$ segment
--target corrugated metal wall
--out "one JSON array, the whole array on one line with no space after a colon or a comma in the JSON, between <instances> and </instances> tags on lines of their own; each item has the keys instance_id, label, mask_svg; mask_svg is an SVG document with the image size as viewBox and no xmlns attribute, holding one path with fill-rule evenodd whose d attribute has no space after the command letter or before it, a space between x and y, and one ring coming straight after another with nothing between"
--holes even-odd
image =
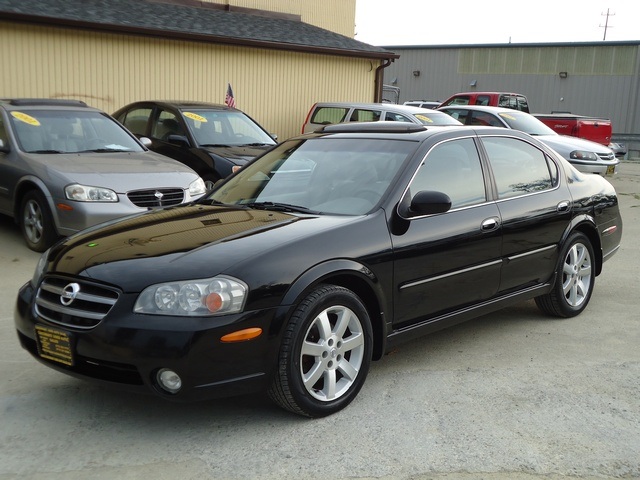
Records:
<instances>
[{"instance_id":1,"label":"corrugated metal wall","mask_svg":"<svg viewBox=\"0 0 640 480\"><path fill-rule=\"evenodd\" d=\"M370 101L374 98L375 62L370 60L170 40L0 22L0 43L4 48L0 97L20 97L75 98L111 113L128 102L147 99L172 99L223 102L228 81L233 87L238 107L250 115L281 140L299 133L309 108L315 101Z\"/></svg>"},{"instance_id":2,"label":"corrugated metal wall","mask_svg":"<svg viewBox=\"0 0 640 480\"><path fill-rule=\"evenodd\" d=\"M417 99L442 100L457 92L474 90L481 91L509 91L527 94L532 111L538 113L561 111L611 118L615 135L640 135L640 108L639 79L640 46L636 45L603 45L573 46L490 47L465 47L387 48L402 56L385 70L384 83L400 87L400 102ZM567 72L567 79L559 78L560 71ZM421 71L419 76L414 76L413 71ZM470 86L474 80L477 86Z\"/></svg>"}]
</instances>

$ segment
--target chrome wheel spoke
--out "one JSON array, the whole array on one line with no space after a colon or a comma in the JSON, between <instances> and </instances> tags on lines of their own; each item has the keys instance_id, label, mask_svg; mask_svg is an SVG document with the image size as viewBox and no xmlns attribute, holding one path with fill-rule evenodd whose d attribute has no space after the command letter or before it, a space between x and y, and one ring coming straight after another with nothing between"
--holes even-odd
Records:
<instances>
[{"instance_id":1,"label":"chrome wheel spoke","mask_svg":"<svg viewBox=\"0 0 640 480\"><path fill-rule=\"evenodd\" d=\"M590 254L586 246L580 243L575 243L567 253L563 267L562 289L567 303L573 307L579 307L586 299L590 291L592 279L592 268Z\"/></svg>"},{"instance_id":2,"label":"chrome wheel spoke","mask_svg":"<svg viewBox=\"0 0 640 480\"><path fill-rule=\"evenodd\" d=\"M344 306L338 305L327 308L318 314L310 324L301 347L300 356L300 373L304 387L311 396L320 401L330 401L339 398L347 392L356 380L364 360L365 348L365 340L360 319L352 310Z\"/></svg>"}]
</instances>

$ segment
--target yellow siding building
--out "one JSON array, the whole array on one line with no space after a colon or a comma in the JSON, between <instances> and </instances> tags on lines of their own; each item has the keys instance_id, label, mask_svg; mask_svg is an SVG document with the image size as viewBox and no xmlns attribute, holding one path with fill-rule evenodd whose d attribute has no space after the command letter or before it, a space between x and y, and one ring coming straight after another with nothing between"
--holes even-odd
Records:
<instances>
[{"instance_id":1,"label":"yellow siding building","mask_svg":"<svg viewBox=\"0 0 640 480\"><path fill-rule=\"evenodd\" d=\"M391 52L352 40L356 0L325 0L321 2L304 2L280 0L246 0L215 2L149 2L145 0L111 0L108 11L90 11L83 0L50 0L36 8L28 2L0 0L0 42L4 46L3 73L0 96L4 98L27 97L78 99L110 113L130 102L144 99L193 100L223 103L227 85L232 84L238 106L281 140L299 133L309 108L315 101L373 101L380 98L382 83L382 66L397 57Z\"/></svg>"}]
</instances>

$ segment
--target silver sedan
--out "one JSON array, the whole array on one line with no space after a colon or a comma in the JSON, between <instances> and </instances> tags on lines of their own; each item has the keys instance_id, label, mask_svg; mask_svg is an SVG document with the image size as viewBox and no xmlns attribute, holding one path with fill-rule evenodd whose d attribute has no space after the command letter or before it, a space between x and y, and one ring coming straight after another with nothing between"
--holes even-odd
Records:
<instances>
[{"instance_id":1,"label":"silver sedan","mask_svg":"<svg viewBox=\"0 0 640 480\"><path fill-rule=\"evenodd\" d=\"M559 135L535 117L527 113L501 107L483 106L468 106L452 105L437 109L450 115L464 124L474 126L494 126L508 128L521 131L532 135L554 150L572 164L578 170L585 173L593 173L603 175L612 175L616 173L619 162L612 150L605 145L571 136Z\"/></svg>"},{"instance_id":2,"label":"silver sedan","mask_svg":"<svg viewBox=\"0 0 640 480\"><path fill-rule=\"evenodd\" d=\"M193 170L178 162L150 151L123 127L107 114L77 101L60 101L45 99L0 100L0 213L13 217L20 226L28 248L37 251L45 251L59 236L67 236L98 223L146 211L150 208L175 205L197 199L205 193L204 182Z\"/></svg>"}]
</instances>

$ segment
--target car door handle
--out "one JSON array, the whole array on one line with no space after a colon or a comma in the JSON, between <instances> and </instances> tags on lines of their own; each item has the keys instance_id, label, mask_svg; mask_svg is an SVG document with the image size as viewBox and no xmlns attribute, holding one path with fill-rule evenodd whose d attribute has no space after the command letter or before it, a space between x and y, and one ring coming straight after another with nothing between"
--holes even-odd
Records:
<instances>
[{"instance_id":1,"label":"car door handle","mask_svg":"<svg viewBox=\"0 0 640 480\"><path fill-rule=\"evenodd\" d=\"M496 217L492 217L487 219L486 219L482 222L481 226L481 230L484 232L489 232L498 229L499 225L499 219Z\"/></svg>"},{"instance_id":2,"label":"car door handle","mask_svg":"<svg viewBox=\"0 0 640 480\"><path fill-rule=\"evenodd\" d=\"M556 208L557 210L557 212L562 212L560 213L568 212L570 209L570 205L569 201L563 201L559 203L558 203Z\"/></svg>"}]
</instances>

